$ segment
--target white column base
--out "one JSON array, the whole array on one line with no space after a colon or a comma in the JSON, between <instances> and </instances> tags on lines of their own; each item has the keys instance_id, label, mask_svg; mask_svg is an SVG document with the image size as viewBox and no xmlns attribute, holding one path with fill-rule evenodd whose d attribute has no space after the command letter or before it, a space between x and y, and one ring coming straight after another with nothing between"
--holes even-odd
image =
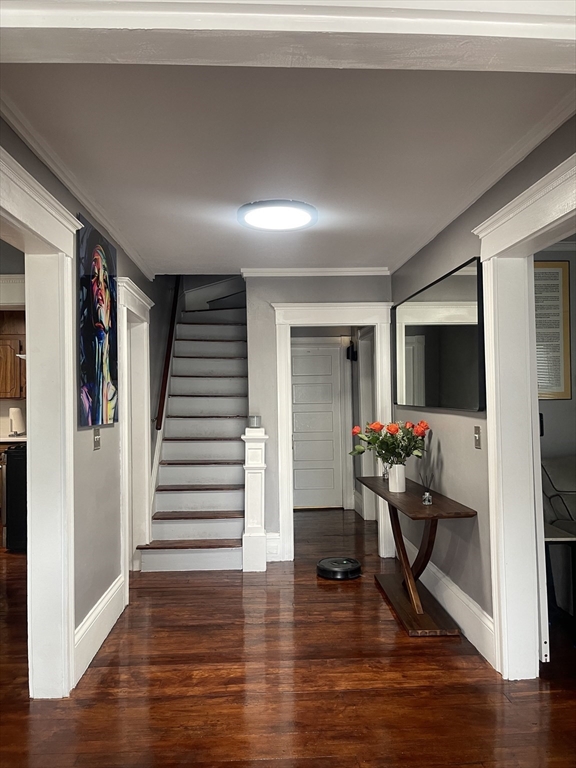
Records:
<instances>
[{"instance_id":1,"label":"white column base","mask_svg":"<svg viewBox=\"0 0 576 768\"><path fill-rule=\"evenodd\" d=\"M255 534L244 533L242 538L243 556L243 572L265 572L267 568L267 541L265 533Z\"/></svg>"}]
</instances>

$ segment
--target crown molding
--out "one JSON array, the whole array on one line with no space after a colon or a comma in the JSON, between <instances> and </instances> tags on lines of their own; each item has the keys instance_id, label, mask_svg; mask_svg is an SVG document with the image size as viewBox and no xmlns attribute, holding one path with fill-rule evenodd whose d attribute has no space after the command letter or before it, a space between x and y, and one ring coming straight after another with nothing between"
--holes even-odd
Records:
<instances>
[{"instance_id":1,"label":"crown molding","mask_svg":"<svg viewBox=\"0 0 576 768\"><path fill-rule=\"evenodd\" d=\"M241 269L241 273L244 278L261 277L340 277L383 276L389 276L391 271L386 267L346 267L342 268L334 267L332 268L245 268Z\"/></svg>"},{"instance_id":2,"label":"crown molding","mask_svg":"<svg viewBox=\"0 0 576 768\"><path fill-rule=\"evenodd\" d=\"M64 185L107 232L110 236L150 281L154 279L155 273L135 249L125 239L120 233L117 226L109 217L93 197L78 181L62 160L51 148L15 105L3 94L0 100L0 114L38 157ZM61 208L60 203L50 196ZM35 184L42 189L40 185L34 180ZM45 196L49 194L44 190Z\"/></svg>"},{"instance_id":3,"label":"crown molding","mask_svg":"<svg viewBox=\"0 0 576 768\"><path fill-rule=\"evenodd\" d=\"M547 195L563 185L568 183L572 191L570 198L573 205L576 198L576 189L573 183L576 178L576 152L537 182L527 189L513 200L473 230L473 233L482 239L489 235L502 226L513 219L519 214Z\"/></svg>"},{"instance_id":4,"label":"crown molding","mask_svg":"<svg viewBox=\"0 0 576 768\"><path fill-rule=\"evenodd\" d=\"M426 235L421 238L403 254L391 268L393 273L421 250L488 191L540 144L576 113L576 104L573 92L569 93L538 123L533 126L519 141L493 162L491 166L475 181L461 197L461 202L450 211L442 220L429 229Z\"/></svg>"}]
</instances>

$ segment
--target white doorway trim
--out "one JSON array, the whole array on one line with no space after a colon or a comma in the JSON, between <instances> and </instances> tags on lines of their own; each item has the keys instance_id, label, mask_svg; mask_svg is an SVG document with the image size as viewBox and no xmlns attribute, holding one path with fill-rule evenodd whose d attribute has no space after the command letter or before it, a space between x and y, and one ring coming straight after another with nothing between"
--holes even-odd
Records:
<instances>
[{"instance_id":1,"label":"white doorway trim","mask_svg":"<svg viewBox=\"0 0 576 768\"><path fill-rule=\"evenodd\" d=\"M489 486L491 565L496 667L505 679L527 679L538 677L540 656L545 659L547 649L546 582L545 578L543 516L537 513L541 502L539 434L538 430L534 300L532 255L536 252L572 234L576 228L576 154L563 163L474 230L481 239L481 258L483 265L487 398L487 438Z\"/></svg>"},{"instance_id":2,"label":"white doorway trim","mask_svg":"<svg viewBox=\"0 0 576 768\"><path fill-rule=\"evenodd\" d=\"M75 425L75 275L74 268L75 234L82 225L4 150L0 148L0 232L3 239L25 252L25 296L27 351L27 400L28 586L28 649L29 689L31 698L59 698L67 696L74 684L75 637L74 584L74 447Z\"/></svg>"},{"instance_id":3,"label":"white doorway trim","mask_svg":"<svg viewBox=\"0 0 576 768\"><path fill-rule=\"evenodd\" d=\"M295 326L373 326L375 337L375 401L380 404L378 414L374 417L384 421L390 421L392 414L390 314L391 302L376 302L372 303L343 303L271 304L275 311L278 395L278 465L280 534L279 541L279 560L294 560L293 485L291 380L291 338L290 327ZM378 504L379 553L381 557L394 557L394 545L384 503Z\"/></svg>"},{"instance_id":4,"label":"white doorway trim","mask_svg":"<svg viewBox=\"0 0 576 768\"><path fill-rule=\"evenodd\" d=\"M136 546L151 542L151 519L149 506L151 474L150 358L149 351L149 312L154 303L129 278L121 277L117 279L118 289L118 342L120 387L123 394L123 410L120 415L121 513L122 547L122 571L125 607L129 601L129 571L140 566L134 561Z\"/></svg>"},{"instance_id":5,"label":"white doorway trim","mask_svg":"<svg viewBox=\"0 0 576 768\"><path fill-rule=\"evenodd\" d=\"M353 448L353 441L351 433L352 423L352 374L350 366L346 365L347 361L346 350L350 343L350 336L341 336L337 337L291 337L291 346L337 347L341 349L340 360L340 415L342 428L341 441L342 465L342 504L344 509L354 509L354 474L353 457L348 454Z\"/></svg>"}]
</instances>

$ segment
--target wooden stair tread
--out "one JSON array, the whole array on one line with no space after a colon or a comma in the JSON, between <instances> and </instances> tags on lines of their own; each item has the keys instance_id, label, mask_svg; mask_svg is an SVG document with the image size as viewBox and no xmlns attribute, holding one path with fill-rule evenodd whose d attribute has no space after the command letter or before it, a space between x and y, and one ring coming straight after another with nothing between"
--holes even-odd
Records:
<instances>
[{"instance_id":1,"label":"wooden stair tread","mask_svg":"<svg viewBox=\"0 0 576 768\"><path fill-rule=\"evenodd\" d=\"M169 466L218 466L239 465L243 465L244 461L242 460L225 459L203 460L169 459L160 461L160 465Z\"/></svg>"},{"instance_id":2,"label":"wooden stair tread","mask_svg":"<svg viewBox=\"0 0 576 768\"><path fill-rule=\"evenodd\" d=\"M218 356L213 356L201 355L203 356L195 355L197 356L189 355L174 355L174 359L189 359L212 360L245 360L248 358L245 356L241 357L237 356L224 356L226 357Z\"/></svg>"},{"instance_id":3,"label":"wooden stair tread","mask_svg":"<svg viewBox=\"0 0 576 768\"><path fill-rule=\"evenodd\" d=\"M192 539L190 540L155 540L145 545L139 545L136 549L143 550L176 549L221 549L242 548L242 539L200 539L196 540Z\"/></svg>"},{"instance_id":4,"label":"wooden stair tread","mask_svg":"<svg viewBox=\"0 0 576 768\"><path fill-rule=\"evenodd\" d=\"M229 298L233 296L237 296L246 294L246 290L244 287L244 289L237 291L235 291L229 294L210 300L207 301L208 304L214 303L214 302L223 300L224 299Z\"/></svg>"},{"instance_id":5,"label":"wooden stair tread","mask_svg":"<svg viewBox=\"0 0 576 768\"><path fill-rule=\"evenodd\" d=\"M246 420L249 416L235 415L224 416L220 415L169 415L165 418L175 418L182 419L182 418L191 419L242 419Z\"/></svg>"},{"instance_id":6,"label":"wooden stair tread","mask_svg":"<svg viewBox=\"0 0 576 768\"><path fill-rule=\"evenodd\" d=\"M210 308L206 309L188 310L183 310L183 314L189 314L199 312L222 311L234 309L246 309L246 307L239 307L233 308L228 307L224 308ZM233 293L229 295L234 295ZM224 298L226 297L221 297Z\"/></svg>"},{"instance_id":7,"label":"wooden stair tread","mask_svg":"<svg viewBox=\"0 0 576 768\"><path fill-rule=\"evenodd\" d=\"M246 399L247 395L222 394L217 393L213 394L169 394L169 398L176 397L182 397L207 398L211 397L216 398L241 398Z\"/></svg>"},{"instance_id":8,"label":"wooden stair tread","mask_svg":"<svg viewBox=\"0 0 576 768\"><path fill-rule=\"evenodd\" d=\"M177 491L192 492L203 491L229 491L244 490L244 484L175 484L171 485L163 485L157 486L156 491L159 492L172 492Z\"/></svg>"},{"instance_id":9,"label":"wooden stair tread","mask_svg":"<svg viewBox=\"0 0 576 768\"><path fill-rule=\"evenodd\" d=\"M190 341L208 343L247 343L246 339L217 339L195 338L186 338L184 339L175 339L175 341L179 341L186 342Z\"/></svg>"},{"instance_id":10,"label":"wooden stair tread","mask_svg":"<svg viewBox=\"0 0 576 768\"><path fill-rule=\"evenodd\" d=\"M233 326L246 327L247 323L228 321L216 321L202 323L188 323L181 321L178 322L177 325L189 325L200 328L204 326ZM197 310L200 311L213 311L211 310Z\"/></svg>"},{"instance_id":11,"label":"wooden stair tread","mask_svg":"<svg viewBox=\"0 0 576 768\"><path fill-rule=\"evenodd\" d=\"M222 511L180 510L176 511L161 511L157 512L153 515L152 520L210 520L233 519L239 519L244 518L244 513L242 510Z\"/></svg>"},{"instance_id":12,"label":"wooden stair tread","mask_svg":"<svg viewBox=\"0 0 576 768\"><path fill-rule=\"evenodd\" d=\"M201 379L208 378L238 379L248 379L247 375L241 375L209 374L197 375L199 374L171 374L171 377L178 378L197 378Z\"/></svg>"},{"instance_id":13,"label":"wooden stair tread","mask_svg":"<svg viewBox=\"0 0 576 768\"><path fill-rule=\"evenodd\" d=\"M222 441L229 442L242 442L240 437L208 437L164 437L162 442L218 442Z\"/></svg>"}]
</instances>

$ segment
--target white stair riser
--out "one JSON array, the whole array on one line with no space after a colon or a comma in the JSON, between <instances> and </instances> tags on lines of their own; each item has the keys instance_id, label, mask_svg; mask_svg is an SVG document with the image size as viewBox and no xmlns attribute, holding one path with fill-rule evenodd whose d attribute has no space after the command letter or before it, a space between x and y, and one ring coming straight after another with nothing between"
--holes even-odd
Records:
<instances>
[{"instance_id":1,"label":"white stair riser","mask_svg":"<svg viewBox=\"0 0 576 768\"><path fill-rule=\"evenodd\" d=\"M246 325L193 325L186 323L178 323L176 339L230 340L246 340Z\"/></svg>"},{"instance_id":2,"label":"white stair riser","mask_svg":"<svg viewBox=\"0 0 576 768\"><path fill-rule=\"evenodd\" d=\"M170 418L166 419L166 429L165 436L169 438L172 437L204 438L208 439L218 437L239 437L243 434L247 424L247 419L242 418L236 419L230 419L226 418L218 419L204 419Z\"/></svg>"},{"instance_id":3,"label":"white stair riser","mask_svg":"<svg viewBox=\"0 0 576 768\"><path fill-rule=\"evenodd\" d=\"M216 357L220 358L233 357L246 357L247 351L247 346L245 341L199 341L177 340L174 345L175 355L180 356L205 357Z\"/></svg>"},{"instance_id":4,"label":"white stair riser","mask_svg":"<svg viewBox=\"0 0 576 768\"><path fill-rule=\"evenodd\" d=\"M242 570L242 549L173 550L143 550L141 570L146 572L161 571L189 571L212 570Z\"/></svg>"},{"instance_id":5,"label":"white stair riser","mask_svg":"<svg viewBox=\"0 0 576 768\"><path fill-rule=\"evenodd\" d=\"M241 538L244 530L244 518L231 518L215 520L166 520L152 521L152 540L177 540L200 539L234 539Z\"/></svg>"},{"instance_id":6,"label":"white stair riser","mask_svg":"<svg viewBox=\"0 0 576 768\"><path fill-rule=\"evenodd\" d=\"M208 460L212 459L221 460L231 459L232 460L244 460L245 448L243 441L207 441L195 442L165 441L162 447L162 459L167 460L173 459L176 460Z\"/></svg>"},{"instance_id":7,"label":"white stair riser","mask_svg":"<svg viewBox=\"0 0 576 768\"><path fill-rule=\"evenodd\" d=\"M209 301L208 304L211 309L234 308L242 308L246 307L246 291Z\"/></svg>"},{"instance_id":8,"label":"white stair riser","mask_svg":"<svg viewBox=\"0 0 576 768\"><path fill-rule=\"evenodd\" d=\"M208 395L213 394L246 397L248 392L247 378L223 378L215 377L211 378L193 377L171 377L170 388L170 395Z\"/></svg>"},{"instance_id":9,"label":"white stair riser","mask_svg":"<svg viewBox=\"0 0 576 768\"><path fill-rule=\"evenodd\" d=\"M214 511L225 510L229 511L244 510L244 490L234 491L164 491L156 493L156 511Z\"/></svg>"},{"instance_id":10,"label":"white stair riser","mask_svg":"<svg viewBox=\"0 0 576 768\"><path fill-rule=\"evenodd\" d=\"M176 357L173 361L172 370L172 375L183 376L247 376L247 359L223 359L181 358Z\"/></svg>"},{"instance_id":11,"label":"white stair riser","mask_svg":"<svg viewBox=\"0 0 576 768\"><path fill-rule=\"evenodd\" d=\"M233 465L188 466L170 465L160 465L158 485L189 484L208 484L212 485L229 484L244 484L245 476L243 466Z\"/></svg>"},{"instance_id":12,"label":"white stair riser","mask_svg":"<svg viewBox=\"0 0 576 768\"><path fill-rule=\"evenodd\" d=\"M235 308L233 309L207 310L203 311L183 312L180 319L181 323L189 323L194 324L198 323L231 322L246 322L246 308Z\"/></svg>"},{"instance_id":13,"label":"white stair riser","mask_svg":"<svg viewBox=\"0 0 576 768\"><path fill-rule=\"evenodd\" d=\"M221 397L214 398L208 397L187 397L171 396L168 400L168 415L173 416L188 416L192 417L201 416L246 416L248 412L248 402L246 397L235 398Z\"/></svg>"}]
</instances>

